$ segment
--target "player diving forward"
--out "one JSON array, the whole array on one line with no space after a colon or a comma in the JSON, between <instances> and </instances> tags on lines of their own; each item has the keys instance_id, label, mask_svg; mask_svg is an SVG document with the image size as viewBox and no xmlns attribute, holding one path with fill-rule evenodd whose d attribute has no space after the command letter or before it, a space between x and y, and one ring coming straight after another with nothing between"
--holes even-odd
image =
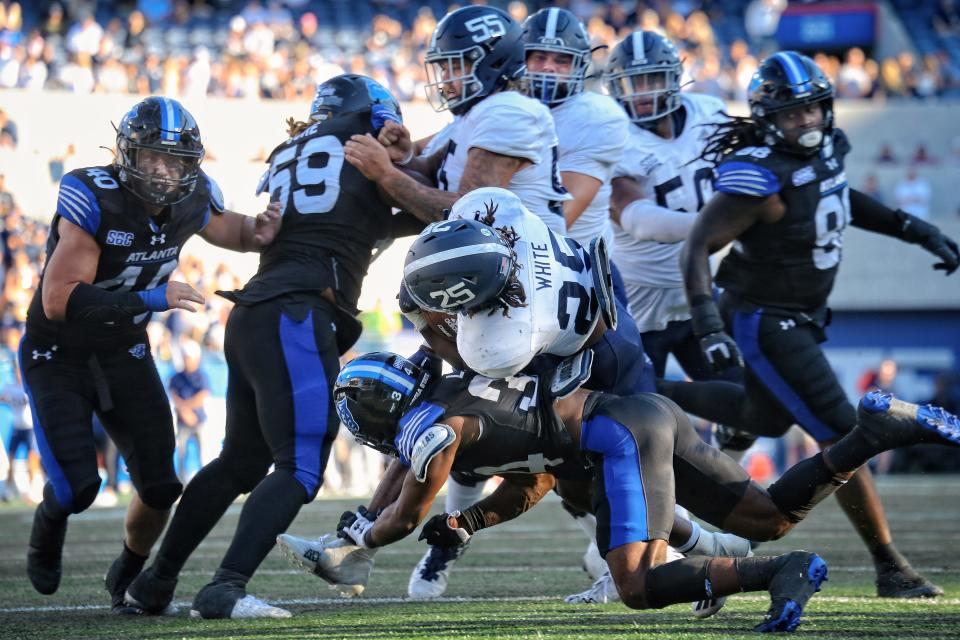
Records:
<instances>
[{"instance_id":1,"label":"player diving forward","mask_svg":"<svg viewBox=\"0 0 960 640\"><path fill-rule=\"evenodd\" d=\"M552 480L591 480L591 497L598 521L598 542L623 602L631 608L646 609L748 591L769 590L772 604L757 631L794 631L806 603L827 577L827 564L814 553L798 551L775 557L725 558L686 558L664 563L676 500L705 521L757 541L781 538L876 453L922 441L960 446L960 419L938 407L912 405L874 391L861 401L859 423L850 433L824 451L822 466L795 465L767 490L755 484L738 464L701 440L676 404L654 393L620 397L581 389L557 401L537 376L517 376L495 381L462 371L434 381L432 376L396 354L375 353L361 356L344 367L335 383L334 398L340 419L361 442L395 456L409 469L398 484L376 490L386 507L381 513L361 512L341 521L338 534L310 542L284 534L277 539L282 552L295 564L335 584L364 586L372 569L374 550L408 536L426 516L434 499L453 470L506 475L494 494L463 511L435 516L423 527L422 537L432 544L455 547L479 530L509 520L530 508L552 485Z\"/></svg>"}]
</instances>

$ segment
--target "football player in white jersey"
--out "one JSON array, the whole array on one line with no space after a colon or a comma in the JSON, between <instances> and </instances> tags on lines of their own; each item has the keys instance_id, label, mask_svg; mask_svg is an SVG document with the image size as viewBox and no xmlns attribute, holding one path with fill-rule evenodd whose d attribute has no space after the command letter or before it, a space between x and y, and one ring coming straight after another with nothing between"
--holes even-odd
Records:
<instances>
[{"instance_id":1,"label":"football player in white jersey","mask_svg":"<svg viewBox=\"0 0 960 640\"><path fill-rule=\"evenodd\" d=\"M680 91L681 63L675 46L659 33L635 30L613 49L604 72L604 84L625 110L632 123L625 150L614 172L611 204L614 232L613 252L625 284L631 314L636 321L658 377L663 377L668 354L673 353L686 373L695 380L715 377L705 362L692 331L679 260L684 241L701 207L712 192L713 167L699 157L716 125L726 119L723 102L713 97Z\"/></svg>"},{"instance_id":2,"label":"football player in white jersey","mask_svg":"<svg viewBox=\"0 0 960 640\"><path fill-rule=\"evenodd\" d=\"M568 234L586 248L595 237L604 236L609 248L613 239L608 211L614 167L620 159L627 139L629 122L624 112L615 101L608 96L583 89L591 60L591 49L589 37L583 24L570 11L554 7L540 10L526 19L523 24L527 72L521 80L521 92L550 107L559 141L559 168L563 185L574 198L564 204L564 215Z\"/></svg>"},{"instance_id":3,"label":"football player in white jersey","mask_svg":"<svg viewBox=\"0 0 960 640\"><path fill-rule=\"evenodd\" d=\"M378 140L370 136L357 136L345 146L346 159L386 192L402 209L438 220L463 193L486 185L510 188L550 229L564 233L563 203L570 198L560 181L556 135L550 109L510 88L525 73L521 26L503 11L487 6L467 6L450 13L438 23L426 55L426 69L431 82L427 86L428 96L437 112L447 110L459 117L453 124L447 144L428 157L415 157L409 134L401 125L385 128ZM421 184L395 167L393 161L437 180L437 190Z\"/></svg>"},{"instance_id":4,"label":"football player in white jersey","mask_svg":"<svg viewBox=\"0 0 960 640\"><path fill-rule=\"evenodd\" d=\"M601 237L586 250L571 239L551 231L524 207L516 195L501 188L481 188L463 196L452 208L447 221L431 224L411 246L404 270L405 289L415 305L404 310L437 353L459 369L470 369L491 378L505 378L531 368L552 373L564 357L583 353L572 372L582 371L588 387L625 395L650 389L652 371L644 355L638 331L629 317L618 323L617 316L626 316L625 310L614 311L611 276ZM431 547L414 570L407 591L414 598L436 597L444 593L451 568L466 546L453 549ZM447 509L463 508L479 499L483 486L455 476L448 483ZM696 553L712 553L722 545L737 544L733 539L692 527L684 552L696 548ZM606 602L617 598L612 582L607 578L573 602ZM588 536L595 536L595 520L584 518L581 524ZM591 572L594 578L602 578L606 567L601 558ZM444 324L443 315L456 313L456 323ZM456 343L439 337L439 332L450 336L454 329ZM748 545L738 550L723 549L738 554L750 553ZM554 385L557 393L563 396L562 383ZM564 381L577 376L557 376Z\"/></svg>"}]
</instances>

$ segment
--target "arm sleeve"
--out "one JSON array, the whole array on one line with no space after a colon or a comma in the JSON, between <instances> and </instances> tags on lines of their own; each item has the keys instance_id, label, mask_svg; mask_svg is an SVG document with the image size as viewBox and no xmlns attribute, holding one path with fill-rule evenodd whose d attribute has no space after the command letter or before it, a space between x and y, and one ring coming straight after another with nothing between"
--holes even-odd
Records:
<instances>
[{"instance_id":1,"label":"arm sleeve","mask_svg":"<svg viewBox=\"0 0 960 640\"><path fill-rule=\"evenodd\" d=\"M100 223L101 213L99 203L93 191L81 180L71 173L64 176L60 183L56 212L62 217L83 229L92 236L96 236Z\"/></svg>"},{"instance_id":2,"label":"arm sleeve","mask_svg":"<svg viewBox=\"0 0 960 640\"><path fill-rule=\"evenodd\" d=\"M716 169L716 176L714 186L715 190L733 195L752 196L764 198L779 192L781 188L780 180L776 174L768 168L758 164L742 161L730 161L721 163Z\"/></svg>"},{"instance_id":3,"label":"arm sleeve","mask_svg":"<svg viewBox=\"0 0 960 640\"><path fill-rule=\"evenodd\" d=\"M621 214L620 221L620 226L636 240L645 241L650 240L663 243L675 243L684 241L697 218L697 214L676 211L661 207L648 200L636 200L625 207Z\"/></svg>"},{"instance_id":4,"label":"arm sleeve","mask_svg":"<svg viewBox=\"0 0 960 640\"><path fill-rule=\"evenodd\" d=\"M552 130L552 122L540 116L537 112L519 105L500 103L486 110L480 118L469 141L470 148L478 147L497 154L525 159L535 164L540 163L544 156L544 128L549 124ZM551 132L554 140L553 144L557 144L555 132Z\"/></svg>"},{"instance_id":5,"label":"arm sleeve","mask_svg":"<svg viewBox=\"0 0 960 640\"><path fill-rule=\"evenodd\" d=\"M897 238L911 243L920 244L929 238L935 227L899 209L894 210L887 207L873 198L855 189L850 189L850 200L851 225L869 231Z\"/></svg>"}]
</instances>

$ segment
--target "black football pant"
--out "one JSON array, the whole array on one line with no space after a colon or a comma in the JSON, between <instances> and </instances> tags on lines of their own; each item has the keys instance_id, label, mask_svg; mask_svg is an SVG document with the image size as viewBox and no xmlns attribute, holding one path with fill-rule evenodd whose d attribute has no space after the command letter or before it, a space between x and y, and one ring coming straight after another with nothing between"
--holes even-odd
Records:
<instances>
[{"instance_id":1,"label":"black football pant","mask_svg":"<svg viewBox=\"0 0 960 640\"><path fill-rule=\"evenodd\" d=\"M132 482L143 502L151 507L163 510L169 508L180 494L182 488L174 470L173 460L175 445L173 421L165 389L156 369L145 334L136 343L109 350L76 349L54 344L28 332L20 343L19 356L25 391L29 398L41 459L55 498L64 513L81 513L93 503L101 486L92 422L95 412L126 461Z\"/></svg>"},{"instance_id":2,"label":"black football pant","mask_svg":"<svg viewBox=\"0 0 960 640\"><path fill-rule=\"evenodd\" d=\"M197 474L188 485L162 544L155 571L163 577L174 577L188 557L239 494L252 493L244 504L237 530L221 567L250 578L274 544L276 536L286 530L303 504L312 500L321 486L323 472L339 425L330 394L339 366L332 306L319 300L300 321L286 311L281 301L273 300L250 306L238 305L232 310L226 327L225 354L229 369L225 441L221 454ZM267 476L270 465L275 469Z\"/></svg>"},{"instance_id":3,"label":"black football pant","mask_svg":"<svg viewBox=\"0 0 960 640\"><path fill-rule=\"evenodd\" d=\"M728 329L740 348L746 367L743 386L720 381L687 383L664 381L658 383L658 390L692 414L762 436L780 437L795 423L819 442L833 442L849 432L856 424L856 410L849 401L819 345L825 341L826 310L811 314L771 307L749 307L725 293L721 299L721 307Z\"/></svg>"}]
</instances>

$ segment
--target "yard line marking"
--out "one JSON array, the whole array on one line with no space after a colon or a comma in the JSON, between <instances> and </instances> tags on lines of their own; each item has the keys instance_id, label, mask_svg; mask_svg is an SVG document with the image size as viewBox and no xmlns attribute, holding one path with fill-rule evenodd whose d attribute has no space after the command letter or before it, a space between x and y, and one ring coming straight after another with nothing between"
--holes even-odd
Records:
<instances>
[{"instance_id":1,"label":"yard line marking","mask_svg":"<svg viewBox=\"0 0 960 640\"><path fill-rule=\"evenodd\" d=\"M425 601L413 600L405 597L353 598L334 597L330 598L304 598L269 600L270 604L287 606L292 605L342 605L355 606L393 604L420 603ZM471 603L559 601L559 596L517 596L513 597L443 597L426 601L427 604L438 603ZM65 606L13 607L0 608L0 614L19 613L49 613L109 610L109 605L71 605ZM960 598L941 599L896 600L898 604L920 607L960 606ZM876 601L874 597L818 596L813 602L835 604L860 603ZM764 603L770 602L767 594L749 595L740 594L733 597L741 601ZM184 599L173 603L180 611L190 607L192 602ZM574 604L571 611L578 609Z\"/></svg>"}]
</instances>

